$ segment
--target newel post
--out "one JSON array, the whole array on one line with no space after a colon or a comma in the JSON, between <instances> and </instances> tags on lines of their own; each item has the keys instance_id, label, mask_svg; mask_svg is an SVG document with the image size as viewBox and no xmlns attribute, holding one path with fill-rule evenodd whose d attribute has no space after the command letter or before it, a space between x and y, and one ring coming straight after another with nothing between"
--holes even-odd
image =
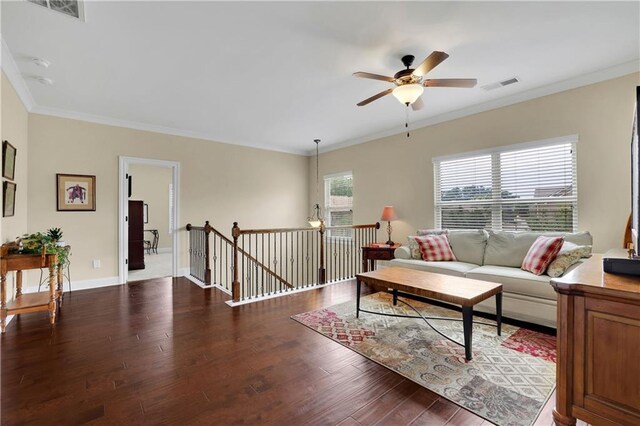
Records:
<instances>
[{"instance_id":1,"label":"newel post","mask_svg":"<svg viewBox=\"0 0 640 426\"><path fill-rule=\"evenodd\" d=\"M240 229L237 222L234 222L232 230L233 244L233 263L232 268L233 272L232 293L232 300L237 303L240 299L240 284L238 278L238 239L240 235Z\"/></svg>"},{"instance_id":2,"label":"newel post","mask_svg":"<svg viewBox=\"0 0 640 426\"><path fill-rule=\"evenodd\" d=\"M319 260L318 279L318 284L326 284L325 254L325 237L324 239L325 231L325 225L324 220L322 220L319 228L320 240Z\"/></svg>"},{"instance_id":3,"label":"newel post","mask_svg":"<svg viewBox=\"0 0 640 426\"><path fill-rule=\"evenodd\" d=\"M205 284L210 285L211 283L210 252L210 248L209 235L213 228L210 226L209 221L206 221L204 226L205 240L205 280Z\"/></svg>"}]
</instances>

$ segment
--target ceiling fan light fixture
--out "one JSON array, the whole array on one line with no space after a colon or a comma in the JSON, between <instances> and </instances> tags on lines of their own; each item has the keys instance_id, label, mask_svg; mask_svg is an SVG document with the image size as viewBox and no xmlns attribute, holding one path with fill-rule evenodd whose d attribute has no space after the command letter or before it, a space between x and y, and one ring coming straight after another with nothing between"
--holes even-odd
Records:
<instances>
[{"instance_id":1,"label":"ceiling fan light fixture","mask_svg":"<svg viewBox=\"0 0 640 426\"><path fill-rule=\"evenodd\" d=\"M394 88L392 93L400 102L408 106L415 102L422 94L424 90L423 86L418 84L405 84Z\"/></svg>"}]
</instances>

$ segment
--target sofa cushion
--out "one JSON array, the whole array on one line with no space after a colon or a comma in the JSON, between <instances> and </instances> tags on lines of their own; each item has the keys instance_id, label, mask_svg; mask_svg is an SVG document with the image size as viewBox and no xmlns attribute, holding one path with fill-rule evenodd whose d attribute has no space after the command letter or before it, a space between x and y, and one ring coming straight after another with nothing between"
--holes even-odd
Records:
<instances>
[{"instance_id":1,"label":"sofa cushion","mask_svg":"<svg viewBox=\"0 0 640 426\"><path fill-rule=\"evenodd\" d=\"M464 277L465 273L478 267L478 265L457 261L435 262L407 259L399 259L397 258L391 261L393 266L402 267L413 269L421 270L429 272L438 273L455 276Z\"/></svg>"},{"instance_id":2,"label":"sofa cushion","mask_svg":"<svg viewBox=\"0 0 640 426\"><path fill-rule=\"evenodd\" d=\"M533 243L523 261L521 269L534 273L536 275L542 275L546 270L549 265L557 256L564 242L564 236L555 237L539 236Z\"/></svg>"},{"instance_id":3,"label":"sofa cushion","mask_svg":"<svg viewBox=\"0 0 640 426\"><path fill-rule=\"evenodd\" d=\"M547 267L547 275L553 278L562 276L569 268L571 266L579 261L583 258L591 256L592 246L576 246L570 242L572 249L569 245L566 250L567 243L565 243L562 249L554 261Z\"/></svg>"},{"instance_id":4,"label":"sofa cushion","mask_svg":"<svg viewBox=\"0 0 640 426\"><path fill-rule=\"evenodd\" d=\"M409 246L402 246L397 248L396 248L394 252L394 257L397 259L412 259L411 252L411 250Z\"/></svg>"},{"instance_id":5,"label":"sofa cushion","mask_svg":"<svg viewBox=\"0 0 640 426\"><path fill-rule=\"evenodd\" d=\"M418 244L416 240L417 236L408 236L407 239L407 246L409 250L410 256L411 259L422 260L422 255L419 244Z\"/></svg>"},{"instance_id":6,"label":"sofa cushion","mask_svg":"<svg viewBox=\"0 0 640 426\"><path fill-rule=\"evenodd\" d=\"M465 276L469 278L499 283L503 284L503 292L512 293L552 300L556 300L556 294L550 283L551 278L546 275L534 275L533 273L516 268L501 266L482 266L467 272Z\"/></svg>"},{"instance_id":7,"label":"sofa cushion","mask_svg":"<svg viewBox=\"0 0 640 426\"><path fill-rule=\"evenodd\" d=\"M538 236L564 236L566 241L579 245L592 245L592 238L590 232L566 233L550 233L524 232L490 231L484 255L483 265L509 266L510 267L520 268L529 249Z\"/></svg>"},{"instance_id":8,"label":"sofa cushion","mask_svg":"<svg viewBox=\"0 0 640 426\"><path fill-rule=\"evenodd\" d=\"M448 234L450 230L444 229L419 229L416 231L416 235L418 236L435 235L439 235Z\"/></svg>"},{"instance_id":9,"label":"sofa cushion","mask_svg":"<svg viewBox=\"0 0 640 426\"><path fill-rule=\"evenodd\" d=\"M487 231L483 230L461 230L457 231L451 230L448 235L450 245L458 261L479 265L482 265L483 260L488 237Z\"/></svg>"},{"instance_id":10,"label":"sofa cushion","mask_svg":"<svg viewBox=\"0 0 640 426\"><path fill-rule=\"evenodd\" d=\"M422 254L422 259L426 261L455 261L457 260L451 248L446 234L440 235L429 235L417 237L415 239L419 246Z\"/></svg>"}]
</instances>

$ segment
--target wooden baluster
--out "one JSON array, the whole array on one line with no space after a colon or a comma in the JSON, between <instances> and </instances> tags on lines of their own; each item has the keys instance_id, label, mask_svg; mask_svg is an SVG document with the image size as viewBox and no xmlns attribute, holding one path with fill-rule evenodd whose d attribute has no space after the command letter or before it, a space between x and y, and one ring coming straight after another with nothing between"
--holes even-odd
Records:
<instances>
[{"instance_id":1,"label":"wooden baluster","mask_svg":"<svg viewBox=\"0 0 640 426\"><path fill-rule=\"evenodd\" d=\"M309 273L310 269L309 260L311 260L311 251L309 248L309 238L312 234L309 232L305 232L304 234L307 239L307 256L306 254L305 259L307 262L307 276L304 281L305 286L306 285L310 285L311 284L311 280L309 278Z\"/></svg>"},{"instance_id":2,"label":"wooden baluster","mask_svg":"<svg viewBox=\"0 0 640 426\"><path fill-rule=\"evenodd\" d=\"M233 272L232 295L232 299L237 302L240 301L240 284L238 280L238 269L237 265L238 255L238 238L240 234L240 230L237 222L234 222L232 230L233 244Z\"/></svg>"},{"instance_id":3,"label":"wooden baluster","mask_svg":"<svg viewBox=\"0 0 640 426\"><path fill-rule=\"evenodd\" d=\"M319 244L320 242L319 256L318 281L319 284L326 284L325 254L324 252L325 244L324 238L325 234L325 225L323 220L320 225L319 234Z\"/></svg>"},{"instance_id":4,"label":"wooden baluster","mask_svg":"<svg viewBox=\"0 0 640 426\"><path fill-rule=\"evenodd\" d=\"M210 253L209 236L212 230L212 228L209 223L210 222L206 220L204 228L205 240L205 245L204 249L205 253L205 270L204 281L207 285L211 285L211 272L210 257Z\"/></svg>"}]
</instances>

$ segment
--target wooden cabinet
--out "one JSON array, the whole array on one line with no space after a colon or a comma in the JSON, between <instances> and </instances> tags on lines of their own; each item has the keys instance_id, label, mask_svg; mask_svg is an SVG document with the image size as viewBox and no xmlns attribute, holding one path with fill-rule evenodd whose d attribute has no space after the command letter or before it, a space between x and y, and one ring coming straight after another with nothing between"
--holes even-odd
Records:
<instances>
[{"instance_id":1,"label":"wooden cabinet","mask_svg":"<svg viewBox=\"0 0 640 426\"><path fill-rule=\"evenodd\" d=\"M48 310L50 315L50 323L54 325L56 315L57 303L62 301L62 290L59 282L56 290L55 283L56 254L9 254L9 250L13 248L13 244L4 244L0 250L0 332L5 333L6 317L10 315ZM22 270L37 269L40 268L48 268L49 274L49 291L22 294ZM16 294L14 300L7 302L6 280L7 272L16 271Z\"/></svg>"},{"instance_id":2,"label":"wooden cabinet","mask_svg":"<svg viewBox=\"0 0 640 426\"><path fill-rule=\"evenodd\" d=\"M558 352L556 404L554 419L557 425L574 425L576 417L593 425L640 425L640 277L614 275L602 272L602 255L595 255L568 275L550 282L558 294Z\"/></svg>"},{"instance_id":3,"label":"wooden cabinet","mask_svg":"<svg viewBox=\"0 0 640 426\"><path fill-rule=\"evenodd\" d=\"M128 270L145 269L144 256L144 232L143 201L135 201L131 200L127 203L129 207L128 218Z\"/></svg>"},{"instance_id":4,"label":"wooden cabinet","mask_svg":"<svg viewBox=\"0 0 640 426\"><path fill-rule=\"evenodd\" d=\"M375 270L376 260L394 260L394 254L395 250L402 245L396 244L389 247L379 247L368 245L362 247L362 258L363 262L362 271L364 273L370 270Z\"/></svg>"}]
</instances>

